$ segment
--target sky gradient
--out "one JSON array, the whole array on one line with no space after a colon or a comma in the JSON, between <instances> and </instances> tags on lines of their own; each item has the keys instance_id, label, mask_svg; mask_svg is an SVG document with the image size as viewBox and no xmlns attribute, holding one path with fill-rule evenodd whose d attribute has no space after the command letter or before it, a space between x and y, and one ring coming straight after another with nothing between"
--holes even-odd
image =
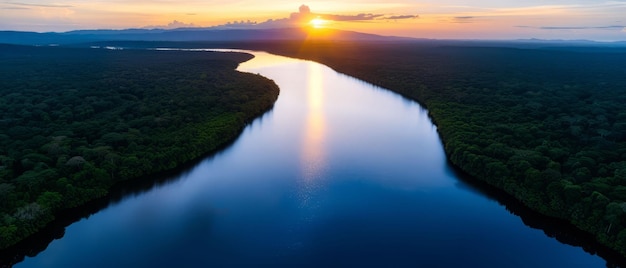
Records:
<instances>
[{"instance_id":1,"label":"sky gradient","mask_svg":"<svg viewBox=\"0 0 626 268\"><path fill-rule=\"evenodd\" d=\"M295 21L301 5L306 5L314 16L327 19L324 27L387 35L445 39L516 39L529 38L552 39L582 39L602 41L626 41L626 0L609 1L599 0L538 0L516 1L479 0L473 1L449 0L436 0L413 1L409 0L381 1L364 0L334 1L308 1L300 3L278 0L251 1L199 0L139 0L135 1L117 0L0 0L0 30L11 30L44 32L51 31L59 32L82 29L117 29L149 27L156 28L172 28L188 26L207 27L228 24L240 27L248 22L269 27L284 26ZM231 22L247 22L237 26Z\"/></svg>"}]
</instances>

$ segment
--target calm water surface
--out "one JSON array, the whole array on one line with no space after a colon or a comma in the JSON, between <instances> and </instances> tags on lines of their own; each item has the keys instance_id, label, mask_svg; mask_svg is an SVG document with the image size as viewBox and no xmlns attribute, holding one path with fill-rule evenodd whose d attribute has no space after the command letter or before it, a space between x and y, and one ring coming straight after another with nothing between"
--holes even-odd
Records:
<instances>
[{"instance_id":1,"label":"calm water surface","mask_svg":"<svg viewBox=\"0 0 626 268\"><path fill-rule=\"evenodd\" d=\"M510 214L503 206L475 191L457 179L447 163L436 129L420 106L385 90L340 74L320 64L255 52L256 58L239 66L240 71L257 73L275 80L282 90L273 110L251 124L234 144L223 152L205 160L179 178L145 193L130 197L68 227L64 237L51 243L45 251L14 266L21 267L330 267L605 267L605 261L578 248L562 244L538 230L526 227L519 217Z\"/></svg>"}]
</instances>

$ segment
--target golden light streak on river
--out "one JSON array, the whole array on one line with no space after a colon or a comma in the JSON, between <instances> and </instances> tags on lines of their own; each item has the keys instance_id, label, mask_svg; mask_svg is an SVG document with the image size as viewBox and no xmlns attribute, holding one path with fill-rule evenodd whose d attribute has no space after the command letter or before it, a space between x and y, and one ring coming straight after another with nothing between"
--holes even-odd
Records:
<instances>
[{"instance_id":1,"label":"golden light streak on river","mask_svg":"<svg viewBox=\"0 0 626 268\"><path fill-rule=\"evenodd\" d=\"M324 113L324 81L323 77L322 66L318 64L309 64L309 69L307 81L307 102L308 114L306 118L304 135L302 139L302 149L301 162L303 175L301 179L300 196L303 206L309 206L308 201L312 192L314 192L322 185L327 164L325 148L326 130L326 125Z\"/></svg>"}]
</instances>

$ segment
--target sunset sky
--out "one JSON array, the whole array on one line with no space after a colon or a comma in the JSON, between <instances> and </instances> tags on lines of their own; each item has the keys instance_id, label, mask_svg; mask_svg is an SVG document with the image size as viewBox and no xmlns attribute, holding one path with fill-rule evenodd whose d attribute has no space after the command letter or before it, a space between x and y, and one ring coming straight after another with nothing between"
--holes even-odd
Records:
<instances>
[{"instance_id":1,"label":"sunset sky","mask_svg":"<svg viewBox=\"0 0 626 268\"><path fill-rule=\"evenodd\" d=\"M278 0L252 1L200 0L96 0L92 1L76 0L2 0L0 4L0 30L35 31L39 32L52 31L58 32L81 29L115 29L153 27L207 27L242 21L254 23L266 27L286 26L295 22L292 12L298 14L300 6L305 4L313 15L327 20L323 27L351 30L386 35L447 39L508 39L529 38L552 39L584 39L604 41L626 41L626 0L605 1L601 0L529 0L525 1L491 0L464 1L458 0L425 0L421 1L399 0L385 1L362 0L336 1L307 1L302 3Z\"/></svg>"}]
</instances>

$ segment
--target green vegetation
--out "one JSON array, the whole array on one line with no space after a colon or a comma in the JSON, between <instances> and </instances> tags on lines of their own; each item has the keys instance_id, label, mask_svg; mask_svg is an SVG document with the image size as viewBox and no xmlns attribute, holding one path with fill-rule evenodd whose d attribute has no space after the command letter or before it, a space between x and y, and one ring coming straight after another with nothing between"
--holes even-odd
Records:
<instances>
[{"instance_id":1,"label":"green vegetation","mask_svg":"<svg viewBox=\"0 0 626 268\"><path fill-rule=\"evenodd\" d=\"M278 88L272 81L257 75L241 73L234 70L239 63L253 58L248 54L166 51L131 51L95 49L75 49L52 47L27 47L0 45L0 156L0 248L5 248L32 234L54 219L55 214L64 209L78 206L96 198L103 197L115 183L170 169L211 152L235 138L247 123L271 107L278 96Z\"/></svg>"},{"instance_id":2,"label":"green vegetation","mask_svg":"<svg viewBox=\"0 0 626 268\"><path fill-rule=\"evenodd\" d=\"M247 48L264 49L274 53L318 61L339 71L400 93L425 105L437 126L450 161L474 177L502 189L534 210L546 215L567 220L579 228L594 235L597 240L626 256L626 53L605 52L598 50L587 52L560 51L554 48L550 50L440 46L414 42L394 43L303 42L287 44L269 43L257 43Z\"/></svg>"}]
</instances>

